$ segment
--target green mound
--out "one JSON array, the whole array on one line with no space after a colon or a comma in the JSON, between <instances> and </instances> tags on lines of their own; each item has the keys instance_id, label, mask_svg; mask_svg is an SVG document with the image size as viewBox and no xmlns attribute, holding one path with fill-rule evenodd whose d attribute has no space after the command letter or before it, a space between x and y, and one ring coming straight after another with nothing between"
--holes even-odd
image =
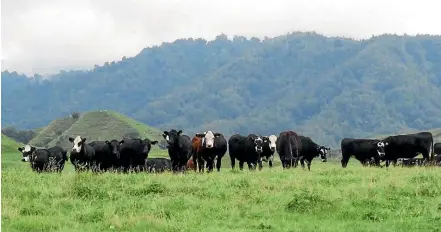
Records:
<instances>
[{"instance_id":1,"label":"green mound","mask_svg":"<svg viewBox=\"0 0 441 232\"><path fill-rule=\"evenodd\" d=\"M2 153L15 152L17 152L17 148L21 146L23 146L23 144L18 142L11 138L3 134L1 134L1 147Z\"/></svg>"},{"instance_id":2,"label":"green mound","mask_svg":"<svg viewBox=\"0 0 441 232\"><path fill-rule=\"evenodd\" d=\"M53 121L47 126L41 129L40 130L36 137L32 139L29 143L30 145L43 147L58 137L65 131L73 125L76 121L75 119L70 116L62 118Z\"/></svg>"}]
</instances>

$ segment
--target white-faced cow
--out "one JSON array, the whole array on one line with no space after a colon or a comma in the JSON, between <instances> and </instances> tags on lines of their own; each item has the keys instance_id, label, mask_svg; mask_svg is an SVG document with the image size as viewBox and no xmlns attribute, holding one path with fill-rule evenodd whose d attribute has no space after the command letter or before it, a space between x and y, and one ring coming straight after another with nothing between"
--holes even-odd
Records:
<instances>
[{"instance_id":1,"label":"white-faced cow","mask_svg":"<svg viewBox=\"0 0 441 232\"><path fill-rule=\"evenodd\" d=\"M229 152L231 163L232 170L235 168L235 160L237 159L239 162L239 166L240 170L243 170L244 161L245 163L246 161L250 170L255 170L259 161L261 165L260 156L263 151L263 141L262 137L254 134L250 134L246 137L239 134L235 134L229 138L228 143ZM259 167L261 170L261 166Z\"/></svg>"},{"instance_id":2,"label":"white-faced cow","mask_svg":"<svg viewBox=\"0 0 441 232\"><path fill-rule=\"evenodd\" d=\"M277 135L271 135L269 136L264 136L262 137L263 143L263 150L261 156L261 160L269 163L269 167L272 168L274 159L274 154L276 150Z\"/></svg>"},{"instance_id":3,"label":"white-faced cow","mask_svg":"<svg viewBox=\"0 0 441 232\"><path fill-rule=\"evenodd\" d=\"M119 164L125 173L129 171L139 172L145 170L149 152L150 152L152 145L158 144L158 141L152 141L148 139L131 138L127 138L118 142L121 144L120 149L120 155Z\"/></svg>"},{"instance_id":4,"label":"white-faced cow","mask_svg":"<svg viewBox=\"0 0 441 232\"><path fill-rule=\"evenodd\" d=\"M418 154L422 154L423 158L425 159L424 163L426 163L433 159L433 135L429 132L420 132L420 133L401 135L390 136L382 140L385 146L385 152L379 156L382 160L386 160L386 168L392 160L395 164L399 158L407 159L416 157Z\"/></svg>"},{"instance_id":5,"label":"white-faced cow","mask_svg":"<svg viewBox=\"0 0 441 232\"><path fill-rule=\"evenodd\" d=\"M298 164L298 160L300 156L300 152L302 148L302 145L300 137L298 136L296 132L292 131L283 131L285 132L281 132L277 140L277 151L279 155L282 165L283 169L292 167L290 166L296 167Z\"/></svg>"},{"instance_id":6,"label":"white-faced cow","mask_svg":"<svg viewBox=\"0 0 441 232\"><path fill-rule=\"evenodd\" d=\"M309 171L310 169L311 163L314 157L320 157L322 162L327 162L327 155L330 148L324 147L326 146L321 146L316 143L309 137L304 136L300 136L301 142L302 144L302 148L300 152L300 162L303 169L305 167L304 163L306 162L308 169Z\"/></svg>"},{"instance_id":7,"label":"white-faced cow","mask_svg":"<svg viewBox=\"0 0 441 232\"><path fill-rule=\"evenodd\" d=\"M341 148L342 156L341 163L343 168L346 168L349 160L352 155L358 160L359 160L361 164L365 166L369 164L373 160L376 166L380 166L380 157L385 155L385 144L383 141L376 139L362 139L344 138L341 142Z\"/></svg>"},{"instance_id":8,"label":"white-faced cow","mask_svg":"<svg viewBox=\"0 0 441 232\"><path fill-rule=\"evenodd\" d=\"M19 147L18 149L22 154L22 162L30 162L31 167L33 171L38 172L54 172L52 171L61 172L64 168L65 162L68 160L67 151L60 147L56 146L50 148L44 149L38 149L34 147L29 145L25 145L24 147Z\"/></svg>"},{"instance_id":9,"label":"white-faced cow","mask_svg":"<svg viewBox=\"0 0 441 232\"><path fill-rule=\"evenodd\" d=\"M182 130L178 131L174 129L169 130L171 131L164 131L163 136L167 143L168 153L172 164L173 172L179 171L183 171L186 169L186 165L192 154L192 143L189 136L182 134Z\"/></svg>"},{"instance_id":10,"label":"white-faced cow","mask_svg":"<svg viewBox=\"0 0 441 232\"><path fill-rule=\"evenodd\" d=\"M88 170L97 171L97 168L95 160L95 153L94 149L90 145L86 143L86 138L81 138L81 136L76 136L75 138L69 137L69 140L72 144L70 159L76 171L84 171Z\"/></svg>"},{"instance_id":11,"label":"white-faced cow","mask_svg":"<svg viewBox=\"0 0 441 232\"><path fill-rule=\"evenodd\" d=\"M227 150L227 141L221 133L213 133L212 131L208 131L203 133L197 133L195 136L202 139L201 141L201 145L197 153L198 157L198 162L200 169L198 170L203 171L204 165L204 161L207 162L207 168L210 173L214 167L214 161L216 158L216 167L218 171L220 171L221 165L221 161Z\"/></svg>"}]
</instances>

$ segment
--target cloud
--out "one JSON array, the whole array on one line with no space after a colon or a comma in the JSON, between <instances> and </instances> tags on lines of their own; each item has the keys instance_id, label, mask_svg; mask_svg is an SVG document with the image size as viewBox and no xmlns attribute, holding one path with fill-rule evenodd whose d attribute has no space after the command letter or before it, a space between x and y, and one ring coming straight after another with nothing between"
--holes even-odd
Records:
<instances>
[{"instance_id":1,"label":"cloud","mask_svg":"<svg viewBox=\"0 0 441 232\"><path fill-rule=\"evenodd\" d=\"M423 33L434 34L441 34L439 7L436 1L429 0L409 1L385 0L363 0L359 1L347 0L239 0L92 0L3 0L1 13L2 39L2 69L14 70L28 74L38 73L43 74L55 73L62 69L70 69L89 68L107 61L118 60L123 56L134 56L145 47L185 37L200 37L212 40L218 34L271 37L294 31L314 31L331 36L344 36L356 38L364 38L384 33L411 34Z\"/></svg>"}]
</instances>

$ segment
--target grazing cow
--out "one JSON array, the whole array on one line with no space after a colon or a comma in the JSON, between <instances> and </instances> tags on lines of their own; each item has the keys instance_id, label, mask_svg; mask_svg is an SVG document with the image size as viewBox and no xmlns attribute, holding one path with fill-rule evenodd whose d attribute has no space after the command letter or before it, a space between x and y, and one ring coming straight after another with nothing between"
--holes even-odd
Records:
<instances>
[{"instance_id":1,"label":"grazing cow","mask_svg":"<svg viewBox=\"0 0 441 232\"><path fill-rule=\"evenodd\" d=\"M274 158L274 154L276 150L277 135L271 135L267 137L265 136L262 137L263 141L263 150L261 156L262 161L269 162L269 166L271 169L273 164Z\"/></svg>"},{"instance_id":2,"label":"grazing cow","mask_svg":"<svg viewBox=\"0 0 441 232\"><path fill-rule=\"evenodd\" d=\"M36 172L50 172L54 171L58 172L62 172L64 168L65 163L68 159L67 155L67 151L60 147L56 146L50 148L44 149L38 149L34 147L29 145L25 145L24 147L19 147L18 149L22 154L22 162L30 162L32 170Z\"/></svg>"},{"instance_id":3,"label":"grazing cow","mask_svg":"<svg viewBox=\"0 0 441 232\"><path fill-rule=\"evenodd\" d=\"M72 142L73 146L71 149L71 153L70 158L73 165L76 171L83 171L87 170L92 169L92 171L96 171L97 170L94 162L95 156L95 152L93 148L88 144L84 142L86 142L86 138L81 138L81 136L76 136L75 139L71 137L69 137L69 141Z\"/></svg>"},{"instance_id":4,"label":"grazing cow","mask_svg":"<svg viewBox=\"0 0 441 232\"><path fill-rule=\"evenodd\" d=\"M193 165L192 167L194 170L196 172L199 166L199 172L202 172L204 167L204 162L200 154L202 147L202 138L201 138L196 135L195 135L192 140L192 161ZM187 164L187 168L189 168L188 163Z\"/></svg>"},{"instance_id":5,"label":"grazing cow","mask_svg":"<svg viewBox=\"0 0 441 232\"><path fill-rule=\"evenodd\" d=\"M147 164L147 171L151 173L154 172L158 173L167 171L171 171L172 169L171 161L169 159L165 158L148 158L147 161L146 166Z\"/></svg>"},{"instance_id":6,"label":"grazing cow","mask_svg":"<svg viewBox=\"0 0 441 232\"><path fill-rule=\"evenodd\" d=\"M433 135L429 132L420 132L420 133L401 135L390 136L382 140L385 146L385 153L379 154L381 159L386 161L386 167L388 167L390 161L395 161L400 158L407 158L407 159L416 157L420 153L421 153L426 162L433 159L433 152L432 154L433 146Z\"/></svg>"},{"instance_id":7,"label":"grazing cow","mask_svg":"<svg viewBox=\"0 0 441 232\"><path fill-rule=\"evenodd\" d=\"M327 153L331 149L323 146L321 146L316 143L309 137L304 136L300 136L302 147L301 151L300 152L300 162L303 169L304 167L304 162L306 162L308 167L308 170L310 170L311 163L314 157L320 157L322 162L327 162Z\"/></svg>"},{"instance_id":8,"label":"grazing cow","mask_svg":"<svg viewBox=\"0 0 441 232\"><path fill-rule=\"evenodd\" d=\"M94 141L89 143L90 146L94 149L95 153L94 162L96 163L98 170L105 171L112 169L118 168L118 164L120 157L120 147L122 143L120 141L114 140L110 140L112 141Z\"/></svg>"},{"instance_id":9,"label":"grazing cow","mask_svg":"<svg viewBox=\"0 0 441 232\"><path fill-rule=\"evenodd\" d=\"M261 137L250 133L247 137L237 134L235 134L229 138L228 142L228 146L232 169L236 168L235 167L235 160L237 159L239 162L239 166L240 170L243 170L244 161L245 163L246 161L250 170L255 170L255 169L259 161L259 168L261 169L262 162L260 160L260 156L263 151L263 141Z\"/></svg>"},{"instance_id":10,"label":"grazing cow","mask_svg":"<svg viewBox=\"0 0 441 232\"><path fill-rule=\"evenodd\" d=\"M167 143L168 151L169 156L171 160L173 171L183 171L186 169L186 165L192 154L192 144L189 136L182 134L182 130L176 131L174 128L169 131L164 131L163 136Z\"/></svg>"},{"instance_id":11,"label":"grazing cow","mask_svg":"<svg viewBox=\"0 0 441 232\"><path fill-rule=\"evenodd\" d=\"M440 154L441 156L441 143L435 143L434 146L433 151L434 149L434 154L439 156Z\"/></svg>"},{"instance_id":12,"label":"grazing cow","mask_svg":"<svg viewBox=\"0 0 441 232\"><path fill-rule=\"evenodd\" d=\"M195 136L202 139L202 146L198 154L198 158L200 157L204 160L198 160L198 162L202 161L202 172L204 169L204 161L207 162L207 168L210 173L214 168L214 159L216 159L216 167L218 171L220 171L221 165L221 161L227 150L227 141L221 133L213 133L212 131L208 131L204 133L197 133ZM200 169L201 171L201 166Z\"/></svg>"},{"instance_id":13,"label":"grazing cow","mask_svg":"<svg viewBox=\"0 0 441 232\"><path fill-rule=\"evenodd\" d=\"M157 144L159 141L152 141L148 139L132 138L125 138L119 142L120 144L120 155L119 164L125 173L129 171L133 171L137 172L145 170L146 164L150 150L151 150L151 146Z\"/></svg>"},{"instance_id":14,"label":"grazing cow","mask_svg":"<svg viewBox=\"0 0 441 232\"><path fill-rule=\"evenodd\" d=\"M291 166L296 167L298 163L298 160L300 156L300 152L302 148L302 145L300 137L293 131L284 131L286 132L281 132L277 140L277 151L279 155L282 165L283 168L290 168Z\"/></svg>"},{"instance_id":15,"label":"grazing cow","mask_svg":"<svg viewBox=\"0 0 441 232\"><path fill-rule=\"evenodd\" d=\"M385 144L381 140L375 139L362 139L344 138L341 142L341 148L342 156L341 163L343 168L346 168L349 160L352 155L358 160L359 160L362 165L367 165L373 160L376 166L380 166L380 156L385 154Z\"/></svg>"}]
</instances>

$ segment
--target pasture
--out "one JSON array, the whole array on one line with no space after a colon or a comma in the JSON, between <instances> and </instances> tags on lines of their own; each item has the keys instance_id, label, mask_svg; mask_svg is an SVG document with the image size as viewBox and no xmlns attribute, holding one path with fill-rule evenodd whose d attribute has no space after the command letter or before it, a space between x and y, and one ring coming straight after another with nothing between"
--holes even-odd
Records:
<instances>
[{"instance_id":1,"label":"pasture","mask_svg":"<svg viewBox=\"0 0 441 232\"><path fill-rule=\"evenodd\" d=\"M343 170L338 160L322 163L317 158L313 161L311 171L300 169L282 170L277 156L275 166L271 171L265 162L263 171L231 171L228 153L224 158L221 172L197 174L190 171L186 174L149 174L145 173L133 174L120 174L108 173L96 175L91 173L75 173L70 162L66 166L62 174L34 174L28 164L20 161L20 153L8 151L2 155L2 230L11 232L42 231L186 231L382 231L441 231L441 170L435 167L417 167L407 168L399 167L381 168L361 167L358 161L351 159L347 168ZM150 157L165 156L167 153L153 152Z\"/></svg>"}]
</instances>

